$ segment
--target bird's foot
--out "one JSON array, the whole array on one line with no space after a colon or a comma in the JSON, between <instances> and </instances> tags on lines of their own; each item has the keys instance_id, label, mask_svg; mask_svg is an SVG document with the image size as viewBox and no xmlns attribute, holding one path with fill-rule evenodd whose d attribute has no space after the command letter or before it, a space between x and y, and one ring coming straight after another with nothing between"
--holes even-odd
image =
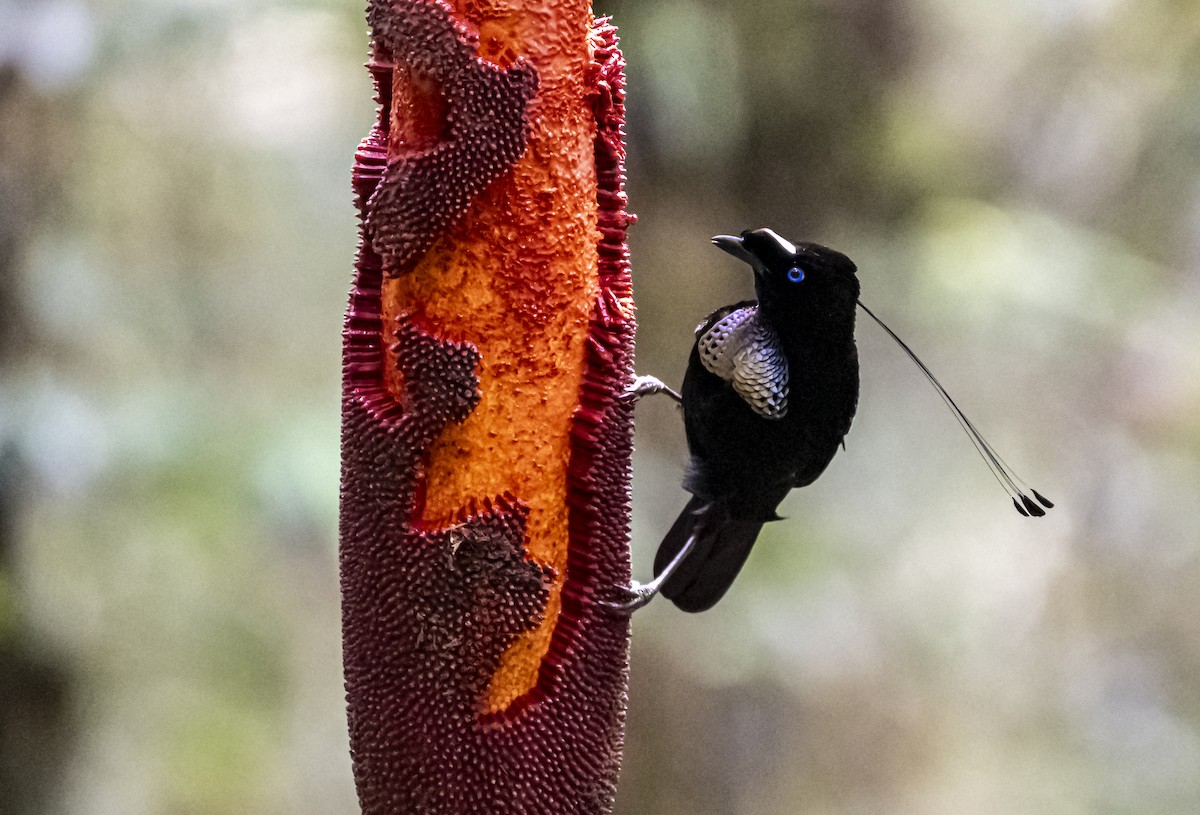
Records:
<instances>
[{"instance_id":1,"label":"bird's foot","mask_svg":"<svg viewBox=\"0 0 1200 815\"><path fill-rule=\"evenodd\" d=\"M619 398L624 401L633 402L644 396L662 393L666 394L679 404L683 401L680 394L657 378L649 375L635 377L634 381L623 391Z\"/></svg>"},{"instance_id":2,"label":"bird's foot","mask_svg":"<svg viewBox=\"0 0 1200 815\"><path fill-rule=\"evenodd\" d=\"M697 535L694 530L684 544L665 567L650 582L643 584L633 580L628 587L619 587L614 590L622 596L619 600L612 601L602 600L596 601L602 606L614 612L628 615L648 604L661 590L663 586L685 560L696 545Z\"/></svg>"},{"instance_id":3,"label":"bird's foot","mask_svg":"<svg viewBox=\"0 0 1200 815\"><path fill-rule=\"evenodd\" d=\"M613 592L621 598L614 600L601 600L597 601L599 605L613 612L624 614L630 614L646 605L658 594L660 586L655 584L659 581L653 581L648 584L642 584L632 580L630 587L614 587Z\"/></svg>"}]
</instances>

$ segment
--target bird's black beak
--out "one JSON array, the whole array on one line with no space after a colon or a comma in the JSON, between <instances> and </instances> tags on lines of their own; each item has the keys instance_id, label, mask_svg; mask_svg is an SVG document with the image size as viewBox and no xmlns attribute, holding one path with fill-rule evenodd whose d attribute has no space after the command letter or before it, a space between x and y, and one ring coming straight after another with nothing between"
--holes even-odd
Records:
<instances>
[{"instance_id":1,"label":"bird's black beak","mask_svg":"<svg viewBox=\"0 0 1200 815\"><path fill-rule=\"evenodd\" d=\"M743 238L729 235L718 235L711 238L711 242L716 246L737 258L749 264L757 270L761 264L757 257L745 248Z\"/></svg>"}]
</instances>

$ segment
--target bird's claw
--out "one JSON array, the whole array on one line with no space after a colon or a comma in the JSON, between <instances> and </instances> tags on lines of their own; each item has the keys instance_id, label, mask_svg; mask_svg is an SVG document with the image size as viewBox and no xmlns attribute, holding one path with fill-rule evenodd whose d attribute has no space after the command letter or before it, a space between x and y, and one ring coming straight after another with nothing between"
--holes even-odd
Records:
<instances>
[{"instance_id":1,"label":"bird's claw","mask_svg":"<svg viewBox=\"0 0 1200 815\"><path fill-rule=\"evenodd\" d=\"M681 402L682 398L680 394L657 378L649 375L643 375L637 377L618 397L621 401L633 402L644 396L661 393L665 393L677 402Z\"/></svg>"},{"instance_id":2,"label":"bird's claw","mask_svg":"<svg viewBox=\"0 0 1200 815\"><path fill-rule=\"evenodd\" d=\"M623 598L619 600L601 600L597 601L599 605L611 611L626 614L630 614L648 604L658 593L657 587L632 581L631 585L626 587L614 587L613 591Z\"/></svg>"}]
</instances>

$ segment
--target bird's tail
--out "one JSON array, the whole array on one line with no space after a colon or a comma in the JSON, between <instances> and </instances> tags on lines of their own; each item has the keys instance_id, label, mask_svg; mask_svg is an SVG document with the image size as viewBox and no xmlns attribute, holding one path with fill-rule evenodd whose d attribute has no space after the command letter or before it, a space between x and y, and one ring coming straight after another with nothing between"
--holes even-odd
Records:
<instances>
[{"instance_id":1,"label":"bird's tail","mask_svg":"<svg viewBox=\"0 0 1200 815\"><path fill-rule=\"evenodd\" d=\"M696 539L693 550L663 584L661 592L684 612L699 612L709 609L721 599L742 568L762 526L762 522L732 519L724 502L692 497L662 541L655 556L654 575L659 575L692 536Z\"/></svg>"}]
</instances>

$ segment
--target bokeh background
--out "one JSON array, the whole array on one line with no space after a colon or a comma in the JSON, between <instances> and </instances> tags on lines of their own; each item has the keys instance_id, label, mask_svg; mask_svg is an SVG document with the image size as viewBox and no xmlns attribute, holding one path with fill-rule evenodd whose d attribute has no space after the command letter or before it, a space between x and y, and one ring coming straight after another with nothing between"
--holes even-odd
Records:
<instances>
[{"instance_id":1,"label":"bokeh background","mask_svg":"<svg viewBox=\"0 0 1200 815\"><path fill-rule=\"evenodd\" d=\"M818 483L790 497L730 594L713 612L691 617L657 602L635 617L630 716L619 815L1190 813L1200 808L1200 6L1190 0L738 0L605 0L596 11L616 15L629 63L629 163L641 370L679 383L693 327L711 308L749 295L748 275L707 243L709 235L760 225L841 248L859 263L865 300L911 343L999 450L1059 507L1040 521L1018 517L926 382L874 325L860 324L863 396L848 446ZM356 812L344 727L336 591L339 335L356 235L349 185L351 154L373 118L361 3L290 0L0 0L0 812L15 815L296 815ZM635 491L635 571L645 576L657 538L681 506L682 431L673 407L652 400L639 407Z\"/></svg>"}]
</instances>

